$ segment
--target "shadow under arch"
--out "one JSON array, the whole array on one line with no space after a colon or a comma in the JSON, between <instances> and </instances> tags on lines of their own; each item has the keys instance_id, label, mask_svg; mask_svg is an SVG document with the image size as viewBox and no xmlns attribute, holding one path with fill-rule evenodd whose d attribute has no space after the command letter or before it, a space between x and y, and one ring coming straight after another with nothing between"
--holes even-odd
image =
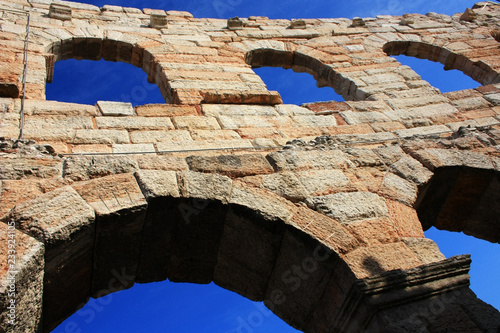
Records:
<instances>
[{"instance_id":1,"label":"shadow under arch","mask_svg":"<svg viewBox=\"0 0 500 333\"><path fill-rule=\"evenodd\" d=\"M360 100L365 99L365 94L358 90L355 82L336 72L332 67L325 64L321 61L309 55L296 51L289 51L266 48L261 48L248 51L245 56L245 62L253 67L281 67L285 69L291 69L296 72L301 73L307 73L313 76L318 87L332 87L336 93L342 96L346 100Z\"/></svg>"},{"instance_id":2,"label":"shadow under arch","mask_svg":"<svg viewBox=\"0 0 500 333\"><path fill-rule=\"evenodd\" d=\"M101 297L116 291L129 288L135 283L146 283L168 279L174 282L208 283L212 282L252 300L261 301L273 312L290 325L304 331L311 322L328 321L330 317L322 316L323 308L334 309L341 305L342 298L356 278L339 254L297 227L284 221L282 215L272 213L272 209L257 209L254 202L244 203L244 198L256 200L255 194L235 185L231 190L240 199L226 200L229 180L201 174L195 174L196 180L225 181L216 188L191 188L185 191L199 191L212 194L206 197L190 193L153 195L158 180L131 174L120 174L79 183L43 195L34 200L45 207L50 204L55 208L54 214L70 211L78 225L66 225L67 221L61 226L44 226L38 219L20 218L22 210L33 211L33 202L17 206L11 213L9 218L16 221L19 229L45 243L42 320L43 332L49 332L86 303L90 297ZM185 187L200 186L183 180ZM87 210L86 216L75 214L82 209ZM336 294L336 298L324 297L326 288L329 295ZM63 206L58 213L58 201ZM94 214L89 211L87 205L93 208Z\"/></svg>"},{"instance_id":3,"label":"shadow under arch","mask_svg":"<svg viewBox=\"0 0 500 333\"><path fill-rule=\"evenodd\" d=\"M454 52L444 47L417 41L392 41L383 45L383 50L386 54L391 56L404 55L414 57L421 59L426 59L435 62L439 62L444 65L444 70L450 70L455 69L459 70L476 81L484 85L494 84L500 82L500 73L496 72L490 65L481 60L473 61L466 56L462 54Z\"/></svg>"},{"instance_id":4,"label":"shadow under arch","mask_svg":"<svg viewBox=\"0 0 500 333\"><path fill-rule=\"evenodd\" d=\"M142 69L147 75L148 82L158 86L163 97L167 103L172 103L175 98L167 82L166 76L160 71L158 71L154 57L147 49L138 43L127 41L122 41L118 39L89 37L75 37L51 43L46 48L48 54L46 56L46 82L51 83L53 78L55 62L69 59L98 61L102 59L112 62L121 62L129 64Z\"/></svg>"},{"instance_id":5,"label":"shadow under arch","mask_svg":"<svg viewBox=\"0 0 500 333\"><path fill-rule=\"evenodd\" d=\"M437 229L460 232L494 243L500 243L500 171L492 169L485 169L463 165L459 166L450 165L436 168L433 176L424 187L417 201L416 210L425 231L434 225Z\"/></svg>"}]
</instances>

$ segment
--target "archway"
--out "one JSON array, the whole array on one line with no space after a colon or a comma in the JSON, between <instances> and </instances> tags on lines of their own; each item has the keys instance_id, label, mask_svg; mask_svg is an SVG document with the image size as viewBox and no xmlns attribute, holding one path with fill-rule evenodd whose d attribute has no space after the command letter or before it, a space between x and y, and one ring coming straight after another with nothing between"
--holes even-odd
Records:
<instances>
[{"instance_id":1,"label":"archway","mask_svg":"<svg viewBox=\"0 0 500 333\"><path fill-rule=\"evenodd\" d=\"M444 47L430 44L424 42L410 41L392 41L383 45L383 50L386 54L395 56L400 55L405 55L442 63L445 70L456 69L461 71L483 85L487 85L500 82L500 77L498 73L486 63L482 60L474 61L466 54L455 52Z\"/></svg>"}]
</instances>

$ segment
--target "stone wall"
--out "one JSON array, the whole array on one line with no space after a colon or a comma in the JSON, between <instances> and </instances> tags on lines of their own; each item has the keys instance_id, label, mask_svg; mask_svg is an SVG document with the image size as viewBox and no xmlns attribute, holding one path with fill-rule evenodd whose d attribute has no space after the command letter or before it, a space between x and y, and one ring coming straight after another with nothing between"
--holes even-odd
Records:
<instances>
[{"instance_id":1,"label":"stone wall","mask_svg":"<svg viewBox=\"0 0 500 333\"><path fill-rule=\"evenodd\" d=\"M264 17L226 20L193 18L191 13L105 6L101 8L72 2L43 0L0 2L1 34L0 109L0 218L1 328L9 332L50 331L90 299L143 282L165 280L204 283L214 282L253 300L260 300L289 324L305 332L439 332L443 331L496 332L500 326L499 312L476 298L468 287L468 256L445 259L433 241L424 238L423 230L430 227L463 232L496 243L500 243L500 47L498 40L500 5L487 1L452 17L435 13L360 19L270 20ZM45 83L52 81L54 62L67 58L120 61L142 68L160 89L167 103L142 106L100 100L95 106L45 101ZM251 67L276 66L313 74L319 85L333 87L347 102L319 102L300 106L283 104L278 93L269 90ZM443 94L388 55L404 54L443 63L446 69L458 69L483 84L479 88ZM9 325L10 283L16 277L17 326ZM22 78L28 8L31 12L26 81ZM16 239L16 261L9 272L9 239Z\"/></svg>"}]
</instances>

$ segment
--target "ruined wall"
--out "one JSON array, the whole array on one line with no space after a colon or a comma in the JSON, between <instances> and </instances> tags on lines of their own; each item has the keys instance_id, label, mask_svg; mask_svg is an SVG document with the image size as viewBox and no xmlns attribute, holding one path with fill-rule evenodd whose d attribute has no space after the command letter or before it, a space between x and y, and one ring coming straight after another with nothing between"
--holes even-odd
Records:
<instances>
[{"instance_id":1,"label":"ruined wall","mask_svg":"<svg viewBox=\"0 0 500 333\"><path fill-rule=\"evenodd\" d=\"M496 243L500 242L500 61L498 40L500 6L490 2L478 3L473 9L451 17L433 13L427 15L383 16L367 19L270 20L262 16L238 20L196 19L190 13L106 6L102 8L70 2L1 0L0 118L0 217L1 328L9 332L50 331L93 296L97 297L143 282L166 280L217 284L253 300L261 300L289 324L306 332L439 332L443 331L496 332L500 326L499 312L478 300L468 287L468 256L445 259L433 241L424 238L423 230L430 227L463 232ZM142 68L160 89L167 103L133 107L129 104L100 101L95 106L45 101L45 84L52 80L54 62L67 58L120 61ZM279 66L314 75L319 86L330 86L348 102L324 102L299 106L282 104L279 94L268 90L251 66ZM388 55L404 54L443 63L447 69L458 69L484 85L479 88L442 94L414 72ZM10 284L16 280L16 326L9 325ZM25 39L29 8L30 16L27 70L24 81ZM16 240L15 264L9 268L9 240Z\"/></svg>"}]
</instances>

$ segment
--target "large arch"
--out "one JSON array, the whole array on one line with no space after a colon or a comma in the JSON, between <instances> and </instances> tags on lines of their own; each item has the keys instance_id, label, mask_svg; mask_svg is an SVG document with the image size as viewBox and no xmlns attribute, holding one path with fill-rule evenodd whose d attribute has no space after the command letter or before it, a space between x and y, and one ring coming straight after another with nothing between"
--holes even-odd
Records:
<instances>
[{"instance_id":1,"label":"large arch","mask_svg":"<svg viewBox=\"0 0 500 333\"><path fill-rule=\"evenodd\" d=\"M449 70L456 69L461 71L483 85L495 84L500 82L500 74L484 61L480 59L474 61L471 53L470 55L466 52L457 52L447 48L446 46L435 45L419 41L401 41L392 41L383 45L383 50L386 54L395 56L400 55L405 55L442 63L445 70ZM466 50L472 53L472 51Z\"/></svg>"}]
</instances>

